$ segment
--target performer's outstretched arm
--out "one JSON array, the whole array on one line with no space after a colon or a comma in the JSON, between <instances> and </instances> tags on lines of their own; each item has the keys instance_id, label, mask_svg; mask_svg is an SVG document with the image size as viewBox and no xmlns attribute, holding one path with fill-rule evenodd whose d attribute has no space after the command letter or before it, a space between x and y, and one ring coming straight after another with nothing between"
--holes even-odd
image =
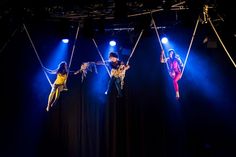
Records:
<instances>
[{"instance_id":1,"label":"performer's outstretched arm","mask_svg":"<svg viewBox=\"0 0 236 157\"><path fill-rule=\"evenodd\" d=\"M56 74L57 73L57 69L53 70L49 69L45 67L43 67L48 73L52 74Z\"/></svg>"}]
</instances>

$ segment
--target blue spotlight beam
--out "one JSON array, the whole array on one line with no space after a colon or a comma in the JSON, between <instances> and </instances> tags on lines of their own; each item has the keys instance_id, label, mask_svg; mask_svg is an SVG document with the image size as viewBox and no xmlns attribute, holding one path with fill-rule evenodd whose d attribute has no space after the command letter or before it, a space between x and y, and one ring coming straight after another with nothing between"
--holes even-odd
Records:
<instances>
[{"instance_id":1,"label":"blue spotlight beam","mask_svg":"<svg viewBox=\"0 0 236 157\"><path fill-rule=\"evenodd\" d=\"M47 74L47 73L44 68L45 67L42 62L39 56L34 44L26 27L24 23L23 26L30 41L36 55L39 62L46 77L51 87L52 87L52 84L50 80L48 75Z\"/></svg>"},{"instance_id":2,"label":"blue spotlight beam","mask_svg":"<svg viewBox=\"0 0 236 157\"><path fill-rule=\"evenodd\" d=\"M196 31L200 20L200 17L198 17L195 27L191 40L188 50L184 63L183 68L181 74L181 78L183 74L183 73L185 69L185 68L188 58L190 51L193 41L193 40L195 36Z\"/></svg>"}]
</instances>

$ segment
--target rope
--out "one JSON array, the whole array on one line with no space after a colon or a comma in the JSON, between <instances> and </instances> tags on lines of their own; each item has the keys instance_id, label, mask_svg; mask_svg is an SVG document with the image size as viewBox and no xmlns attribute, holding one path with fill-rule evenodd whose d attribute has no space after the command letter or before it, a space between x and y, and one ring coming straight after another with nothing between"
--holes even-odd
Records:
<instances>
[{"instance_id":1,"label":"rope","mask_svg":"<svg viewBox=\"0 0 236 157\"><path fill-rule=\"evenodd\" d=\"M152 12L150 10L150 14L151 16L152 22L154 26L157 37L161 48L163 51L163 46L162 46L159 34L157 30L157 28L154 18L153 20Z\"/></svg>"},{"instance_id":2,"label":"rope","mask_svg":"<svg viewBox=\"0 0 236 157\"><path fill-rule=\"evenodd\" d=\"M111 77L110 71L109 70L106 64L105 65L105 61L100 51L94 38L92 39L98 52L100 57L101 57L103 64L104 64L107 71L110 77Z\"/></svg>"},{"instance_id":3,"label":"rope","mask_svg":"<svg viewBox=\"0 0 236 157\"><path fill-rule=\"evenodd\" d=\"M209 21L211 26L212 26L212 28L214 31L220 42L226 53L230 59L235 68L236 68L236 65L234 61L227 50L223 43L216 30L209 17L208 20Z\"/></svg>"},{"instance_id":4,"label":"rope","mask_svg":"<svg viewBox=\"0 0 236 157\"><path fill-rule=\"evenodd\" d=\"M79 30L80 29L79 25L78 25L75 38L73 46L71 55L69 63L69 68L70 70L70 66L71 66L74 53L75 47L77 41Z\"/></svg>"},{"instance_id":5,"label":"rope","mask_svg":"<svg viewBox=\"0 0 236 157\"><path fill-rule=\"evenodd\" d=\"M141 33L139 35L138 40L137 40L133 49L127 61L126 65L130 64L129 63L129 61L133 55L134 52L141 37L143 33L144 29L142 29Z\"/></svg>"},{"instance_id":6,"label":"rope","mask_svg":"<svg viewBox=\"0 0 236 157\"><path fill-rule=\"evenodd\" d=\"M24 23L23 26L30 41L36 55L39 62L46 77L51 87L52 87L52 84L48 76L46 70L45 72L44 66L40 58L36 49L32 40L26 27Z\"/></svg>"},{"instance_id":7,"label":"rope","mask_svg":"<svg viewBox=\"0 0 236 157\"><path fill-rule=\"evenodd\" d=\"M72 62L72 61L74 54L75 47L78 35L79 31L79 27L80 29L79 25L78 25L75 37L74 44L73 45L71 54L68 67L67 76L69 75L70 69ZM65 81L65 85L66 84L68 77L67 78Z\"/></svg>"},{"instance_id":8,"label":"rope","mask_svg":"<svg viewBox=\"0 0 236 157\"><path fill-rule=\"evenodd\" d=\"M108 68L102 55L98 47L94 38L92 39L99 54L99 56L100 56L105 67L110 78L112 77L110 72ZM117 84L115 82L115 85L118 91L119 88Z\"/></svg>"},{"instance_id":9,"label":"rope","mask_svg":"<svg viewBox=\"0 0 236 157\"><path fill-rule=\"evenodd\" d=\"M162 51L164 51L164 49L161 43L160 36L159 35L155 21L153 18L152 13L152 11L150 11L151 19L152 17L152 22L154 26L157 37ZM169 72L169 66L167 62L166 63L165 61L166 65ZM164 57L164 60L166 61L166 57L165 53L163 53Z\"/></svg>"},{"instance_id":10,"label":"rope","mask_svg":"<svg viewBox=\"0 0 236 157\"><path fill-rule=\"evenodd\" d=\"M193 40L195 36L196 31L200 20L200 17L198 17L195 27L191 40L187 53L184 63L183 68L181 74L181 78L183 74L183 73L185 69L185 68L188 58L190 51L193 41Z\"/></svg>"}]
</instances>

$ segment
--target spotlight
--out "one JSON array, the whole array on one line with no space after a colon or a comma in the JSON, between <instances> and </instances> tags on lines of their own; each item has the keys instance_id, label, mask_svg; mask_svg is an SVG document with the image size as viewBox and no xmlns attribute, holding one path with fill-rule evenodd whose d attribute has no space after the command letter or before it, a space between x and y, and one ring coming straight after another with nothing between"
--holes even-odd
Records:
<instances>
[{"instance_id":1,"label":"spotlight","mask_svg":"<svg viewBox=\"0 0 236 157\"><path fill-rule=\"evenodd\" d=\"M169 40L165 37L164 36L161 40L163 44L166 44L168 41Z\"/></svg>"},{"instance_id":2,"label":"spotlight","mask_svg":"<svg viewBox=\"0 0 236 157\"><path fill-rule=\"evenodd\" d=\"M65 43L69 43L69 39L62 39L62 42Z\"/></svg>"},{"instance_id":3,"label":"spotlight","mask_svg":"<svg viewBox=\"0 0 236 157\"><path fill-rule=\"evenodd\" d=\"M109 42L110 46L116 46L116 42L113 40Z\"/></svg>"}]
</instances>

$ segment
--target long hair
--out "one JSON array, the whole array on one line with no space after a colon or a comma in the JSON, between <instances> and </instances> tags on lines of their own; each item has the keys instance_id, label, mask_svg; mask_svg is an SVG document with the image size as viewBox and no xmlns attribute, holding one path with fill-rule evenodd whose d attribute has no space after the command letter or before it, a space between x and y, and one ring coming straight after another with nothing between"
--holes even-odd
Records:
<instances>
[{"instance_id":1,"label":"long hair","mask_svg":"<svg viewBox=\"0 0 236 157\"><path fill-rule=\"evenodd\" d=\"M59 73L65 75L63 74L67 74L68 69L67 68L67 63L64 61L63 61L58 65L57 74Z\"/></svg>"},{"instance_id":2,"label":"long hair","mask_svg":"<svg viewBox=\"0 0 236 157\"><path fill-rule=\"evenodd\" d=\"M169 56L171 52L173 52L172 56L173 57L169 59L175 59L176 57L176 51L175 53L174 49L169 49L168 52Z\"/></svg>"},{"instance_id":3,"label":"long hair","mask_svg":"<svg viewBox=\"0 0 236 157\"><path fill-rule=\"evenodd\" d=\"M168 53L169 51L169 55L172 51L173 52L172 57L171 59L170 56L168 62L171 63L169 62L177 61L179 66L183 68L183 64L181 59L180 56L176 53L174 49L169 49Z\"/></svg>"}]
</instances>

